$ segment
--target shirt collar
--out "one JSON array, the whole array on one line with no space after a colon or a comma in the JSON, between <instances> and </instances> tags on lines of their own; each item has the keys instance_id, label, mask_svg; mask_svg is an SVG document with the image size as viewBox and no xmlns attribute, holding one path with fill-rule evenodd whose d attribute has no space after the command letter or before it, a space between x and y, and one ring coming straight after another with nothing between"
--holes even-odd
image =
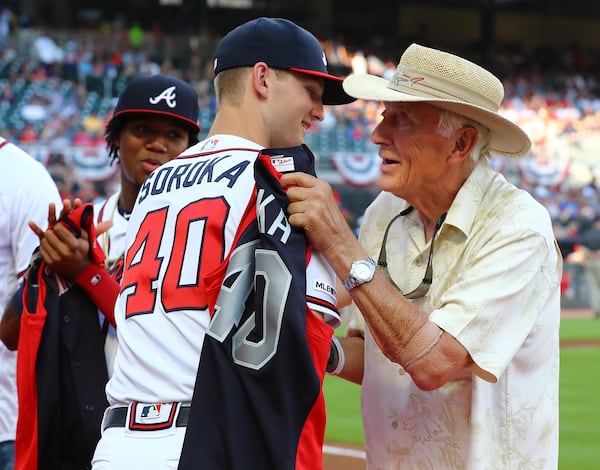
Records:
<instances>
[{"instance_id":1,"label":"shirt collar","mask_svg":"<svg viewBox=\"0 0 600 470\"><path fill-rule=\"evenodd\" d=\"M220 150L237 148L242 149L255 149L259 152L263 147L256 143L244 138L238 136L223 134L217 134L219 135L214 135L198 143L184 151L181 155L192 155L200 153L220 151Z\"/></svg>"},{"instance_id":2,"label":"shirt collar","mask_svg":"<svg viewBox=\"0 0 600 470\"><path fill-rule=\"evenodd\" d=\"M490 166L486 158L480 158L475 167L457 194L448 211L445 223L454 226L463 232L467 236L472 228L478 209L497 174Z\"/></svg>"}]
</instances>

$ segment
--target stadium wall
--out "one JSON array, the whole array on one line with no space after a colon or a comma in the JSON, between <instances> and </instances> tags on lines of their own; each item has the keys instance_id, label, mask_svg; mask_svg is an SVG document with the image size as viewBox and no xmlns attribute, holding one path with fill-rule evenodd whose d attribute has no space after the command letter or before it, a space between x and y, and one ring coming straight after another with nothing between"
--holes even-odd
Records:
<instances>
[{"instance_id":1,"label":"stadium wall","mask_svg":"<svg viewBox=\"0 0 600 470\"><path fill-rule=\"evenodd\" d=\"M494 34L496 43L521 43L523 50L529 52L540 46L565 46L576 42L585 47L597 48L600 43L600 19L526 13L515 13L495 12L494 17ZM481 13L479 9L450 7L416 6L404 6L399 16L399 28L403 36L408 36L425 39L434 44L456 44L460 45L478 42L481 36Z\"/></svg>"}]
</instances>

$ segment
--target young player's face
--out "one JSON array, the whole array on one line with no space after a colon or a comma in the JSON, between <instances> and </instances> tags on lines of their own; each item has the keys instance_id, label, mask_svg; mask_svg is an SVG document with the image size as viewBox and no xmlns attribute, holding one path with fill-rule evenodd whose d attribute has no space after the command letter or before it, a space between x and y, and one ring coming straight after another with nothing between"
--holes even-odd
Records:
<instances>
[{"instance_id":1,"label":"young player's face","mask_svg":"<svg viewBox=\"0 0 600 470\"><path fill-rule=\"evenodd\" d=\"M123 176L123 183L127 182L134 186L140 187L150 172L177 156L189 146L189 135L188 128L177 121L169 118L149 115L130 119L125 125L117 141L120 152L120 163Z\"/></svg>"},{"instance_id":2,"label":"young player's face","mask_svg":"<svg viewBox=\"0 0 600 470\"><path fill-rule=\"evenodd\" d=\"M266 118L270 136L269 147L287 147L301 145L304 141L307 131L315 121L322 121L324 116L322 97L324 85L322 79L299 73L289 72L280 79L274 81L273 88L272 103L269 114Z\"/></svg>"}]
</instances>

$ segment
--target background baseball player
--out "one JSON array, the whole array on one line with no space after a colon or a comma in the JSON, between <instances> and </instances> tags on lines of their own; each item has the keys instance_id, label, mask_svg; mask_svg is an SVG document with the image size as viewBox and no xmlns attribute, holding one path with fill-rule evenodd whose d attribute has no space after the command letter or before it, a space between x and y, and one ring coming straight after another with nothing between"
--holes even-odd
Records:
<instances>
[{"instance_id":1,"label":"background baseball player","mask_svg":"<svg viewBox=\"0 0 600 470\"><path fill-rule=\"evenodd\" d=\"M5 326L11 323L10 318L5 319L3 313L11 297L18 286L19 278L27 267L33 251L38 243L38 239L27 225L30 220L34 220L41 226L45 226L49 201L53 202L60 208L60 197L56 186L45 168L20 148L0 137L0 172L2 176L0 184L0 267L0 315L2 319L1 336ZM14 460L14 446L17 417L16 364L16 352L9 350L4 343L0 341L0 469L5 470L12 469Z\"/></svg>"},{"instance_id":2,"label":"background baseball player","mask_svg":"<svg viewBox=\"0 0 600 470\"><path fill-rule=\"evenodd\" d=\"M69 228L61 224L55 224L54 207L50 208L49 222L54 226L44 233L35 223L31 225L41 238L40 253L47 265L83 290L101 312L102 334L105 339L104 348L109 377L112 371L116 342L113 311L121 280L126 226L139 189L150 172L198 141L198 96L190 85L177 77L165 75L138 76L130 82L119 97L113 116L107 125L105 135L110 156L120 163L120 190L105 200L97 203L94 210L99 229L98 243L107 258L103 266L92 261L87 232L83 232L81 237L76 237ZM102 413L106 402L94 405L100 408L100 413L93 423L83 423L95 431L95 439L89 439L90 444L85 452L77 456L88 466L99 434ZM17 456L18 462L27 462L30 458L29 453L24 451ZM57 464L46 457L39 462L47 468ZM63 216L69 213L73 207L71 201L65 201ZM80 387L92 387L90 380L81 382ZM18 327L11 331L18 341ZM26 420L20 418L20 426L25 426ZM88 371L93 375L98 375L101 371ZM105 381L101 385L103 398ZM23 444L30 447L28 438ZM39 435L44 436L50 434L45 431ZM81 304L82 310L85 302L83 298ZM74 206L80 206L78 200Z\"/></svg>"}]
</instances>

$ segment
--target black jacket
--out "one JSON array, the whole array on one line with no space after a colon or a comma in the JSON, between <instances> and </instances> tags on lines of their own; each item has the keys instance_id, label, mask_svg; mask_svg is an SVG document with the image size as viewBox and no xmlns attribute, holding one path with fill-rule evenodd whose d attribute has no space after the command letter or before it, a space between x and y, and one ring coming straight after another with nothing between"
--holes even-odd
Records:
<instances>
[{"instance_id":1,"label":"black jacket","mask_svg":"<svg viewBox=\"0 0 600 470\"><path fill-rule=\"evenodd\" d=\"M101 422L104 410L108 406L104 389L108 378L101 327L97 308L81 289L68 283L55 273L51 272L39 256L35 256L25 282L17 367L17 377L19 404L16 445L16 468L58 470L78 470L90 468L91 459L100 436Z\"/></svg>"}]
</instances>

